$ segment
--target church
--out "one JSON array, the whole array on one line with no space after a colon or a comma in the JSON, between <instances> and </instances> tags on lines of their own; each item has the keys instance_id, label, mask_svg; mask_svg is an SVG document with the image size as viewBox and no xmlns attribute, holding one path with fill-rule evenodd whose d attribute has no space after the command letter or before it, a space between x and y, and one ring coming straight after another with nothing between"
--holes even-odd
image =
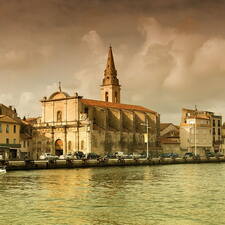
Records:
<instances>
[{"instance_id":1,"label":"church","mask_svg":"<svg viewBox=\"0 0 225 225\"><path fill-rule=\"evenodd\" d=\"M110 45L109 49L107 62L102 83L100 87L100 92L101 100L86 99L76 93L72 96L62 90L59 83L59 90L54 93L49 97L45 97L41 100L42 108L42 115L34 125L33 138L33 157L37 158L42 154L46 152L56 155L68 154L77 151L81 151L85 153L93 152L101 155L121 151L125 153L141 153L146 152L147 141L149 148L149 153L153 155L157 154L160 149L160 116L157 112L141 106L125 104L121 104L121 87L117 75L117 71L114 62L112 48ZM147 128L149 132L147 136Z\"/></svg>"}]
</instances>

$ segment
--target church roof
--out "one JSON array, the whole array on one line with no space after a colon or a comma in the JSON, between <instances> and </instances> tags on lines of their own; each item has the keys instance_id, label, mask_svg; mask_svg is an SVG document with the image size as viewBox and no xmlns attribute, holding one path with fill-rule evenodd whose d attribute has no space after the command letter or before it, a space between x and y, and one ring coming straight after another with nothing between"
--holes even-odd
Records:
<instances>
[{"instance_id":1,"label":"church roof","mask_svg":"<svg viewBox=\"0 0 225 225\"><path fill-rule=\"evenodd\" d=\"M148 112L156 114L156 112L154 111L141 106L125 104L116 103L101 101L97 100L85 99L81 99L81 102L84 104L92 106L96 106L100 107L109 108L121 109L137 111Z\"/></svg>"},{"instance_id":2,"label":"church roof","mask_svg":"<svg viewBox=\"0 0 225 225\"><path fill-rule=\"evenodd\" d=\"M175 125L172 123L160 123L160 131L164 130L166 128L171 125L177 128L178 130L179 128L179 126Z\"/></svg>"},{"instance_id":3,"label":"church roof","mask_svg":"<svg viewBox=\"0 0 225 225\"><path fill-rule=\"evenodd\" d=\"M70 97L68 93L67 95L67 93L62 91L61 84L61 82L59 82L59 91L53 93L49 98L49 100L62 99L69 97Z\"/></svg>"},{"instance_id":4,"label":"church roof","mask_svg":"<svg viewBox=\"0 0 225 225\"><path fill-rule=\"evenodd\" d=\"M54 92L49 98L49 100L56 99L62 99L68 97L70 97L69 94L65 93L67 92L58 91L56 92Z\"/></svg>"}]
</instances>

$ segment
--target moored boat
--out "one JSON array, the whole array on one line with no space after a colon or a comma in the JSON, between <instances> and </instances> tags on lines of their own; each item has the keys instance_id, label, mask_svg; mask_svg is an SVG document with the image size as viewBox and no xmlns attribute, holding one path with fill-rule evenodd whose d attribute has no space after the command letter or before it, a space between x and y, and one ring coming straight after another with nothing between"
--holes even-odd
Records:
<instances>
[{"instance_id":1,"label":"moored boat","mask_svg":"<svg viewBox=\"0 0 225 225\"><path fill-rule=\"evenodd\" d=\"M6 168L4 167L0 167L0 175L2 175L6 173Z\"/></svg>"}]
</instances>

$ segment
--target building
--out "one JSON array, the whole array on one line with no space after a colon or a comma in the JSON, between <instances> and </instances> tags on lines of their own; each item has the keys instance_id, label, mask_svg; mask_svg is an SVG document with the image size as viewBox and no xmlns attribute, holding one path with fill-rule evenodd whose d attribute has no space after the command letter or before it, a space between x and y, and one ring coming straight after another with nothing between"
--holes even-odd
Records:
<instances>
[{"instance_id":1,"label":"building","mask_svg":"<svg viewBox=\"0 0 225 225\"><path fill-rule=\"evenodd\" d=\"M31 155L32 149L32 127L30 123L29 121L29 123L24 120L22 120L18 117L16 109L11 106L8 107L2 104L0 104L0 156L0 160L3 159L7 159L11 160L18 159L22 159L29 158L32 154Z\"/></svg>"},{"instance_id":2,"label":"building","mask_svg":"<svg viewBox=\"0 0 225 225\"><path fill-rule=\"evenodd\" d=\"M21 144L20 151L20 159L30 159L34 158L32 152L32 142L33 144L32 137L32 124L29 123L29 119L27 122L25 118L22 120L21 121L20 138L20 146Z\"/></svg>"},{"instance_id":3,"label":"building","mask_svg":"<svg viewBox=\"0 0 225 225\"><path fill-rule=\"evenodd\" d=\"M180 139L179 130L179 126L175 125L171 123L161 123L160 126L160 140L163 153L174 153L181 154L183 153L180 148Z\"/></svg>"},{"instance_id":4,"label":"building","mask_svg":"<svg viewBox=\"0 0 225 225\"><path fill-rule=\"evenodd\" d=\"M147 120L150 126L148 139L150 151L150 154L157 154L160 149L159 131L160 127L160 117L158 113L144 107L135 105L121 104L121 94L120 96L121 87L118 79L113 57L112 49L110 46L106 67L102 84L100 88L101 101L98 100L86 99L76 93L71 96L67 93L63 92L60 84L58 92L53 93L49 98L45 97L41 100L42 108L42 115L39 121L34 125L35 129L33 132L33 151L37 158L44 152L50 152L57 155L65 154L71 152L78 151L82 151L86 153L94 152L99 154L103 154L121 151L128 153L135 152L145 152L147 143L145 143L144 134L147 133L145 124Z\"/></svg>"},{"instance_id":5,"label":"building","mask_svg":"<svg viewBox=\"0 0 225 225\"><path fill-rule=\"evenodd\" d=\"M0 159L6 160L9 159L16 159L20 158L20 146L21 148L20 141L20 123L16 120L6 115L0 115Z\"/></svg>"},{"instance_id":6,"label":"building","mask_svg":"<svg viewBox=\"0 0 225 225\"><path fill-rule=\"evenodd\" d=\"M193 152L197 151L199 154L204 155L208 151L212 151L217 152L221 150L222 138L221 126L222 122L222 116L216 115L212 112L206 111L198 111L197 109L193 110L189 109L182 109L182 117L180 127L180 131L181 149L187 151Z\"/></svg>"},{"instance_id":7,"label":"building","mask_svg":"<svg viewBox=\"0 0 225 225\"><path fill-rule=\"evenodd\" d=\"M221 129L222 137L222 142L220 152L223 154L225 154L225 124L224 122Z\"/></svg>"}]
</instances>

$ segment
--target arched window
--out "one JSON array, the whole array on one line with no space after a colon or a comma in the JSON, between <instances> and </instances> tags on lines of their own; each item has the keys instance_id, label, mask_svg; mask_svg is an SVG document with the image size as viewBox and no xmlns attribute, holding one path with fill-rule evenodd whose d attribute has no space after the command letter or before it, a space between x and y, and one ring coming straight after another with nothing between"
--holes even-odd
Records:
<instances>
[{"instance_id":1,"label":"arched window","mask_svg":"<svg viewBox=\"0 0 225 225\"><path fill-rule=\"evenodd\" d=\"M62 111L57 111L57 122L62 122Z\"/></svg>"},{"instance_id":2,"label":"arched window","mask_svg":"<svg viewBox=\"0 0 225 225\"><path fill-rule=\"evenodd\" d=\"M85 149L84 148L84 141L82 139L81 144L81 150Z\"/></svg>"},{"instance_id":3,"label":"arched window","mask_svg":"<svg viewBox=\"0 0 225 225\"><path fill-rule=\"evenodd\" d=\"M115 93L115 100L116 104L118 100L118 95L116 91Z\"/></svg>"},{"instance_id":4,"label":"arched window","mask_svg":"<svg viewBox=\"0 0 225 225\"><path fill-rule=\"evenodd\" d=\"M9 133L9 125L7 123L6 128L6 133Z\"/></svg>"},{"instance_id":5,"label":"arched window","mask_svg":"<svg viewBox=\"0 0 225 225\"><path fill-rule=\"evenodd\" d=\"M51 144L49 140L46 142L46 152L50 153L51 151Z\"/></svg>"},{"instance_id":6,"label":"arched window","mask_svg":"<svg viewBox=\"0 0 225 225\"><path fill-rule=\"evenodd\" d=\"M105 101L108 102L108 92L105 92Z\"/></svg>"},{"instance_id":7,"label":"arched window","mask_svg":"<svg viewBox=\"0 0 225 225\"><path fill-rule=\"evenodd\" d=\"M68 150L71 151L72 147L72 142L70 140L68 143Z\"/></svg>"}]
</instances>

